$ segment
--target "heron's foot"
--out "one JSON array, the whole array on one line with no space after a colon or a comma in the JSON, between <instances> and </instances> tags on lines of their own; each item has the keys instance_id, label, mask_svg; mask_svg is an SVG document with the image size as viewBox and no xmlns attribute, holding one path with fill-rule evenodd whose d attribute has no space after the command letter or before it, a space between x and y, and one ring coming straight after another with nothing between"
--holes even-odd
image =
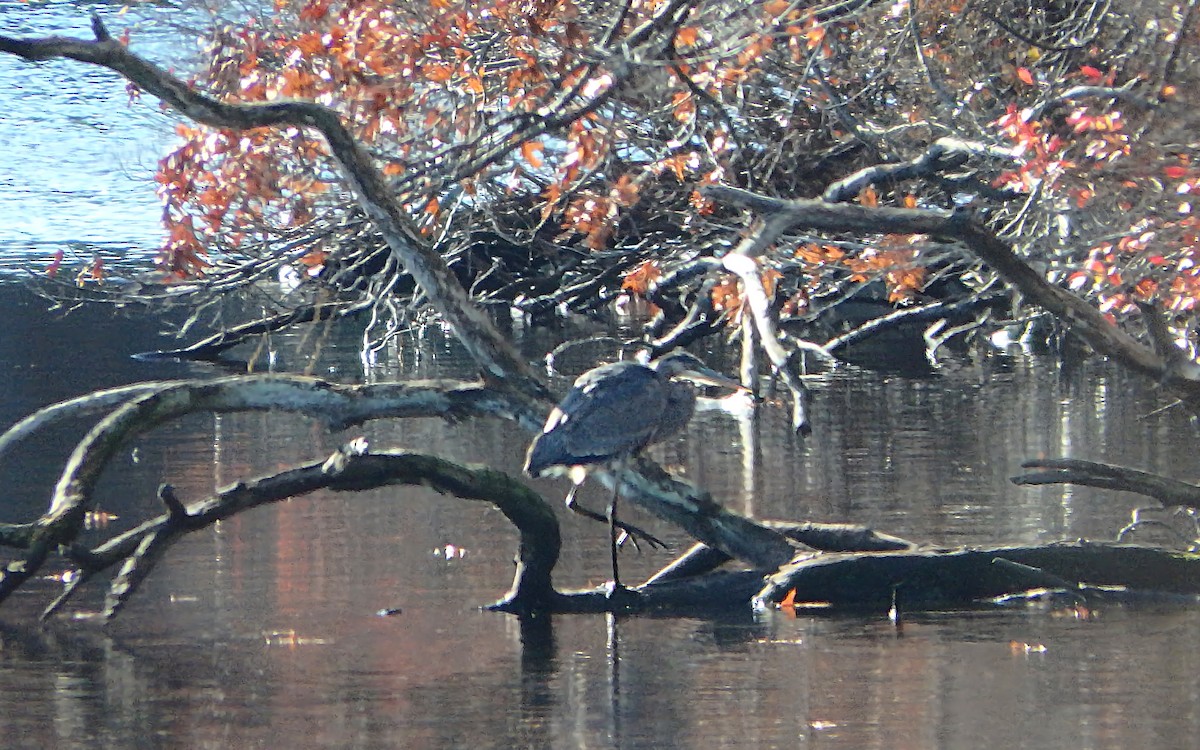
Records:
<instances>
[{"instance_id":1,"label":"heron's foot","mask_svg":"<svg viewBox=\"0 0 1200 750\"><path fill-rule=\"evenodd\" d=\"M615 525L622 531L616 542L618 548L622 547L626 541L631 542L636 550L640 553L639 536L651 549L666 549L668 545L660 539L638 527L618 520Z\"/></svg>"},{"instance_id":2,"label":"heron's foot","mask_svg":"<svg viewBox=\"0 0 1200 750\"><path fill-rule=\"evenodd\" d=\"M605 587L605 597L614 608L631 609L639 605L643 596L635 590L628 588L621 584L610 581Z\"/></svg>"}]
</instances>

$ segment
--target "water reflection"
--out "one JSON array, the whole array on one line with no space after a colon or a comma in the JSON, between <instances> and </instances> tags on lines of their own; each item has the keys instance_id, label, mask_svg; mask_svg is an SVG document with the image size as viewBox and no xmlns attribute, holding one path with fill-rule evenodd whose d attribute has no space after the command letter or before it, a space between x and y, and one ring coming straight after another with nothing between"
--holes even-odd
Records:
<instances>
[{"instance_id":1,"label":"water reflection","mask_svg":"<svg viewBox=\"0 0 1200 750\"><path fill-rule=\"evenodd\" d=\"M1109 609L1084 622L1033 610L912 616L899 634L884 617L734 616L717 619L558 617L526 621L477 610L509 586L517 536L500 514L483 505L404 488L353 494L320 493L246 513L178 542L118 621L104 630L65 619L44 630L29 625L59 585L46 579L0 610L0 731L18 747L139 746L234 747L777 747L812 742L846 748L921 747L1186 746L1199 728L1200 669L1188 638L1200 624L1192 611ZM1033 542L1071 536L1109 537L1125 520L1132 498L1089 489L1015 488L1006 481L1025 457L1064 453L1178 474L1190 462L1194 425L1149 385L1095 362L1069 372L1026 359L1001 356L951 368L939 379L911 381L847 369L813 379L815 433L801 442L791 434L786 409L768 407L753 415L728 403L700 411L685 435L650 451L663 462L759 516L867 523L920 540L941 543ZM354 433L330 435L303 417L284 414L196 416L146 435L105 477L100 498L121 529L158 510L153 488L170 480L184 500L200 499L218 486L323 456ZM48 321L29 297L0 286L0 310L16 340L0 338L0 359L9 364L8 419L88 388L143 378L205 373L178 365L135 363L127 354L147 348L152 326L102 314ZM374 447L406 447L518 471L527 437L499 420L461 425L415 419L364 426ZM49 480L82 425L44 436L0 470L8 495L3 521L28 519L44 507ZM564 512L564 556L556 579L562 587L599 583L607 572L605 540L588 523ZM469 374L452 343L426 331L421 356L399 352L386 363L387 377ZM331 343L320 368L353 372L354 347ZM631 577L653 573L668 556L647 553L622 560ZM681 547L687 540L644 516L636 519ZM544 345L531 331L521 337L531 356ZM556 502L562 482L538 483ZM98 607L99 592L90 592L79 605Z\"/></svg>"}]
</instances>

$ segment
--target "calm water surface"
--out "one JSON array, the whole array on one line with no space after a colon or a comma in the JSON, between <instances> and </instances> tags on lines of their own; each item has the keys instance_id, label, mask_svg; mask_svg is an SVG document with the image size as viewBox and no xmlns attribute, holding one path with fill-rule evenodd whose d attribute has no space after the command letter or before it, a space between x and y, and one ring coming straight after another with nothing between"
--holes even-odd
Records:
<instances>
[{"instance_id":1,"label":"calm water surface","mask_svg":"<svg viewBox=\"0 0 1200 750\"><path fill-rule=\"evenodd\" d=\"M829 617L748 614L723 619L558 617L531 625L477 608L501 595L511 580L515 535L500 514L483 505L412 489L349 495L319 494L247 513L177 543L121 617L107 628L65 617L39 628L35 614L59 589L54 579L42 579L0 608L0 737L12 748L598 748L790 748L1183 748L1200 736L1199 614L1184 609L1105 609L1085 621L1034 610L912 616L899 634L881 616ZM654 450L660 460L704 485L731 507L762 517L858 522L934 544L979 544L1112 536L1137 501L1130 496L1087 489L1014 487L1007 481L1025 458L1058 455L1113 461L1193 479L1196 425L1150 385L1097 363L1066 371L1021 354L994 354L916 382L849 369L813 378L815 434L801 443L788 434L786 409L766 407L755 416L715 405L700 413L684 437ZM0 57L0 265L20 265L67 245L144 258L158 240L157 207L148 176L171 125L150 107L129 109L121 83L77 65L26 66ZM222 485L324 456L353 433L330 435L299 416L252 414L194 417L163 427L129 447L106 475L100 497L116 531L158 512L154 487L167 480L190 502ZM103 386L148 379L216 375L210 368L134 362L128 354L162 345L159 323L84 310L63 320L16 286L0 285L0 370L7 374L0 419L7 424L40 406ZM527 437L499 421L452 425L418 419L364 427L374 447L405 447L518 471ZM0 463L0 521L26 521L41 513L63 457L86 423L41 434ZM364 377L350 332L329 346L318 371L345 381L468 374L460 353L435 330L406 341ZM607 571L604 529L563 514L565 553L556 579L565 588L599 583ZM86 5L0 1L0 28L7 33L87 33ZM163 60L170 9L131 10L153 53ZM628 575L649 574L671 559L666 553L625 554ZM300 363L310 341L275 341L281 363ZM534 359L550 345L541 335L517 329L513 335ZM687 540L639 514L635 519L682 548ZM79 600L83 610L99 606L100 591ZM561 496L562 482L545 482L547 496ZM595 361L565 362L578 371Z\"/></svg>"},{"instance_id":2,"label":"calm water surface","mask_svg":"<svg viewBox=\"0 0 1200 750\"><path fill-rule=\"evenodd\" d=\"M911 617L898 634L883 617L737 616L722 619L561 617L530 625L477 609L508 586L516 537L499 514L482 505L412 489L351 495L319 494L245 514L176 544L129 608L108 628L66 618L39 629L32 619L59 585L44 579L0 610L0 732L18 747L362 747L795 747L815 742L841 748L1188 747L1200 726L1200 662L1193 647L1200 616L1182 609L1104 609L1088 622L1040 611L949 613ZM1006 481L1026 456L1067 454L1188 475L1194 425L1149 388L1099 364L1065 376L1028 357L995 356L930 381L905 381L852 370L814 379L816 432L801 444L788 435L786 410L765 408L755 424L719 408L701 412L685 436L655 451L727 500L763 516L860 522L933 543L1031 542L1112 534L1135 501L1112 492L1014 488ZM101 503L121 529L156 511L155 484L171 480L185 500L198 499L222 485L324 455L350 435L329 435L302 418L274 413L191 418L141 439L109 472ZM204 374L204 370L132 362L125 355L152 339L152 328L98 313L50 321L14 287L0 287L5 319L28 325L20 339L60 343L31 358L6 336L0 355L18 397L2 405L8 419L67 394L131 379ZM373 446L399 446L518 470L526 437L497 421L455 426L418 420L367 426ZM3 520L26 520L42 510L54 464L82 427L50 434L0 466L8 496ZM561 586L601 582L606 570L603 528L565 515ZM382 378L464 373L451 344L426 339L424 355L390 358ZM649 573L670 560L664 552L625 556L629 572ZM337 354L321 366L354 381L353 356ZM681 548L687 540L638 516ZM97 607L99 591L79 603ZM551 497L565 488L548 481Z\"/></svg>"}]
</instances>

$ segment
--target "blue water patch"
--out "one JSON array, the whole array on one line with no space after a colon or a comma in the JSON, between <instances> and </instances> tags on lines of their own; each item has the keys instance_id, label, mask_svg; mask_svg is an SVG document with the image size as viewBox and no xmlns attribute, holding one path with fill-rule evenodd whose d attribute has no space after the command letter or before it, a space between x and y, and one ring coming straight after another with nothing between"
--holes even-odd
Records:
<instances>
[{"instance_id":1,"label":"blue water patch","mask_svg":"<svg viewBox=\"0 0 1200 750\"><path fill-rule=\"evenodd\" d=\"M57 250L92 246L103 250L107 262L128 259L149 260L162 240L161 205L155 192L154 169L174 139L174 118L162 112L153 96L131 102L124 80L114 73L90 65L61 61L32 64L8 55L0 56L0 92L4 99L0 117L0 267L45 264ZM163 65L185 68L196 53L195 36L183 29L195 25L195 14L168 7L137 6L122 14L114 5L95 6L115 36L129 29L134 50ZM19 36L61 35L92 39L89 6L62 2L33 3L0 0L0 34Z\"/></svg>"}]
</instances>

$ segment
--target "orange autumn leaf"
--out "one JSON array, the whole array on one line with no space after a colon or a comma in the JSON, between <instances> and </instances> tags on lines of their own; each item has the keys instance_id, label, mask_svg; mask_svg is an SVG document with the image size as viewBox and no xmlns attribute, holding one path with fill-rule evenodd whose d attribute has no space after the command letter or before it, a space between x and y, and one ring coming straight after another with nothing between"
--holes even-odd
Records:
<instances>
[{"instance_id":1,"label":"orange autumn leaf","mask_svg":"<svg viewBox=\"0 0 1200 750\"><path fill-rule=\"evenodd\" d=\"M807 45L808 49L812 50L818 48L823 42L825 38L826 32L825 28L820 25L814 25L806 32Z\"/></svg>"},{"instance_id":2,"label":"orange autumn leaf","mask_svg":"<svg viewBox=\"0 0 1200 750\"><path fill-rule=\"evenodd\" d=\"M775 268L769 268L761 273L761 280L764 290L768 296L773 298L778 281L783 278L783 274Z\"/></svg>"},{"instance_id":3,"label":"orange autumn leaf","mask_svg":"<svg viewBox=\"0 0 1200 750\"><path fill-rule=\"evenodd\" d=\"M539 141L527 141L521 145L521 153L526 163L531 167L535 169L542 167L544 163L541 154L544 149L543 144Z\"/></svg>"},{"instance_id":4,"label":"orange autumn leaf","mask_svg":"<svg viewBox=\"0 0 1200 750\"><path fill-rule=\"evenodd\" d=\"M788 10L791 4L788 0L770 0L763 6L766 13L771 16L780 16Z\"/></svg>"},{"instance_id":5,"label":"orange autumn leaf","mask_svg":"<svg viewBox=\"0 0 1200 750\"><path fill-rule=\"evenodd\" d=\"M878 195L873 186L869 185L860 192L858 198L858 202L865 207L873 208L878 206Z\"/></svg>"},{"instance_id":6,"label":"orange autumn leaf","mask_svg":"<svg viewBox=\"0 0 1200 750\"><path fill-rule=\"evenodd\" d=\"M648 260L627 272L624 276L621 288L639 296L645 296L654 282L661 278L662 272L658 262L653 260Z\"/></svg>"},{"instance_id":7,"label":"orange autumn leaf","mask_svg":"<svg viewBox=\"0 0 1200 750\"><path fill-rule=\"evenodd\" d=\"M64 250L58 249L55 254L52 261L48 266L46 270L46 276L51 279L55 278L62 265L64 258Z\"/></svg>"},{"instance_id":8,"label":"orange autumn leaf","mask_svg":"<svg viewBox=\"0 0 1200 750\"><path fill-rule=\"evenodd\" d=\"M793 588L788 591L787 595L779 602L779 608L794 608L796 605L796 589Z\"/></svg>"},{"instance_id":9,"label":"orange autumn leaf","mask_svg":"<svg viewBox=\"0 0 1200 750\"><path fill-rule=\"evenodd\" d=\"M1034 85L1034 79L1032 73L1026 67L1019 67L1016 72L1018 79L1027 85Z\"/></svg>"},{"instance_id":10,"label":"orange autumn leaf","mask_svg":"<svg viewBox=\"0 0 1200 750\"><path fill-rule=\"evenodd\" d=\"M718 284L713 287L711 293L714 309L720 312L733 312L741 309L742 303L742 297L739 282L735 276L730 275L726 277Z\"/></svg>"},{"instance_id":11,"label":"orange autumn leaf","mask_svg":"<svg viewBox=\"0 0 1200 750\"><path fill-rule=\"evenodd\" d=\"M428 80L439 83L449 81L453 75L453 70L450 66L441 64L425 65L422 71Z\"/></svg>"},{"instance_id":12,"label":"orange autumn leaf","mask_svg":"<svg viewBox=\"0 0 1200 750\"><path fill-rule=\"evenodd\" d=\"M328 256L327 252L323 250L314 250L299 258L300 262L307 267L312 268L322 267Z\"/></svg>"},{"instance_id":13,"label":"orange autumn leaf","mask_svg":"<svg viewBox=\"0 0 1200 750\"><path fill-rule=\"evenodd\" d=\"M610 191L610 196L615 203L622 207L630 207L634 205L638 202L640 194L640 187L637 181L628 174L624 174L617 181Z\"/></svg>"}]
</instances>

